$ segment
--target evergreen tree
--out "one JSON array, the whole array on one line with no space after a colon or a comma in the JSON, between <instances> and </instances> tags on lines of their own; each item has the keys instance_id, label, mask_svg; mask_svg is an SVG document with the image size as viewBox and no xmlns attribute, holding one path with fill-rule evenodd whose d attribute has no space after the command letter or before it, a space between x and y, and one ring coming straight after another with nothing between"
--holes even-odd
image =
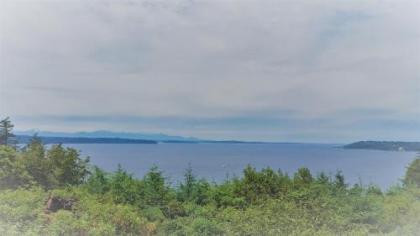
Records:
<instances>
[{"instance_id":1,"label":"evergreen tree","mask_svg":"<svg viewBox=\"0 0 420 236\"><path fill-rule=\"evenodd\" d=\"M107 173L98 167L94 165L92 172L89 177L87 181L86 185L88 189L91 193L100 194L104 194L110 190L110 188L109 177Z\"/></svg>"},{"instance_id":2,"label":"evergreen tree","mask_svg":"<svg viewBox=\"0 0 420 236\"><path fill-rule=\"evenodd\" d=\"M16 143L15 135L12 133L14 125L11 122L9 117L6 117L6 118L0 121L0 145L12 146L14 147L15 146L17 142Z\"/></svg>"},{"instance_id":3,"label":"evergreen tree","mask_svg":"<svg viewBox=\"0 0 420 236\"><path fill-rule=\"evenodd\" d=\"M128 173L118 164L118 169L111 177L109 182L111 195L113 196L113 200L117 203L130 204L136 204L141 196L140 191L141 187L141 182L135 179L132 175Z\"/></svg>"},{"instance_id":4,"label":"evergreen tree","mask_svg":"<svg viewBox=\"0 0 420 236\"><path fill-rule=\"evenodd\" d=\"M78 151L72 148L65 148L61 145L53 145L48 151L37 136L34 136L31 140L29 144L22 149L22 156L21 160L22 164L38 184L46 189L50 189L70 185L77 185L83 183L89 173L88 168L89 158L84 159L80 158L80 155Z\"/></svg>"},{"instance_id":5,"label":"evergreen tree","mask_svg":"<svg viewBox=\"0 0 420 236\"><path fill-rule=\"evenodd\" d=\"M143 190L143 194L146 204L152 206L156 206L161 207L165 205L169 200L170 196L169 195L169 188L165 182L165 178L163 175L162 171L159 170L157 166L153 166L145 176L144 175L143 182L144 185Z\"/></svg>"},{"instance_id":6,"label":"evergreen tree","mask_svg":"<svg viewBox=\"0 0 420 236\"><path fill-rule=\"evenodd\" d=\"M196 183L196 178L193 173L191 165L189 163L188 167L185 172L184 177L184 182L180 184L180 198L185 201L189 201L192 200L194 192L194 188Z\"/></svg>"},{"instance_id":7,"label":"evergreen tree","mask_svg":"<svg viewBox=\"0 0 420 236\"><path fill-rule=\"evenodd\" d=\"M47 158L51 163L52 167L53 175L59 186L74 185L82 184L89 173L88 168L89 158L83 159L80 158L80 153L76 149L72 148L65 148L60 144L54 145L48 150L47 154Z\"/></svg>"},{"instance_id":8,"label":"evergreen tree","mask_svg":"<svg viewBox=\"0 0 420 236\"><path fill-rule=\"evenodd\" d=\"M50 161L45 156L46 152L45 147L42 142L40 138L39 139L36 135L30 140L29 144L24 147L22 151L22 162L24 167L30 174L38 184L47 189L50 189L57 185L57 181L54 177L52 171L53 168Z\"/></svg>"},{"instance_id":9,"label":"evergreen tree","mask_svg":"<svg viewBox=\"0 0 420 236\"><path fill-rule=\"evenodd\" d=\"M335 176L335 183L336 187L343 189L344 188L348 185L345 184L345 180L344 176L341 171L338 171Z\"/></svg>"}]
</instances>

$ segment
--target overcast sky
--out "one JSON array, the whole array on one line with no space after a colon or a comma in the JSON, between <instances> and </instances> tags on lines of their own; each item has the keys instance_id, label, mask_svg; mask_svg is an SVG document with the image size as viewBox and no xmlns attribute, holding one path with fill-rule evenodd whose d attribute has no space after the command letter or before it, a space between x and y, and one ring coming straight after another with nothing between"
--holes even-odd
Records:
<instances>
[{"instance_id":1,"label":"overcast sky","mask_svg":"<svg viewBox=\"0 0 420 236\"><path fill-rule=\"evenodd\" d=\"M357 140L420 140L420 1L392 0L338 0L334 1L300 0L200 0L92 1L87 0L47 1L0 0L0 116L11 116L18 130L35 129L53 131L75 131L104 130L139 132L158 132L204 138L251 140L324 142L345 142Z\"/></svg>"}]
</instances>

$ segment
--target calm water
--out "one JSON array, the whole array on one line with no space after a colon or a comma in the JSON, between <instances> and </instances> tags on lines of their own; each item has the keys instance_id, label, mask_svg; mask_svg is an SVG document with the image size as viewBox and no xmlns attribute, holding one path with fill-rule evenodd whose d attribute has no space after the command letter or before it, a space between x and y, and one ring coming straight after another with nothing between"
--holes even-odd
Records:
<instances>
[{"instance_id":1,"label":"calm water","mask_svg":"<svg viewBox=\"0 0 420 236\"><path fill-rule=\"evenodd\" d=\"M386 188L399 182L404 175L406 166L417 156L415 152L394 152L367 150L344 150L333 145L307 144L160 144L156 145L134 144L71 144L71 146L81 150L83 155L91 156L91 163L109 171L115 170L118 164L136 176L142 177L154 163L161 169L171 182L175 184L182 179L183 173L190 162L196 175L210 180L219 181L234 175L240 176L244 167L249 164L257 168L270 167L274 169L280 169L290 174L295 172L297 168L305 166L315 173L323 171L333 175L337 170L341 170L346 177L346 181L353 184L362 181L363 184L375 183L381 187Z\"/></svg>"}]
</instances>

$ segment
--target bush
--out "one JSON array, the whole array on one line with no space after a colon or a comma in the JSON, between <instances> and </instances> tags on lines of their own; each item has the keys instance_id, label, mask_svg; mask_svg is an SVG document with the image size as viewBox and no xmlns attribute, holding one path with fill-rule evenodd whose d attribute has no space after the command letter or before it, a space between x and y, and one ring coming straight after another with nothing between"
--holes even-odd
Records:
<instances>
[{"instance_id":1,"label":"bush","mask_svg":"<svg viewBox=\"0 0 420 236\"><path fill-rule=\"evenodd\" d=\"M16 189L20 187L26 188L35 185L34 178L30 174L25 168L25 167L22 163L20 154L13 148L4 145L0 145L0 189Z\"/></svg>"},{"instance_id":2,"label":"bush","mask_svg":"<svg viewBox=\"0 0 420 236\"><path fill-rule=\"evenodd\" d=\"M71 188L71 189L55 191L50 195L56 197L77 199L75 207L70 211L61 210L55 213L49 213L50 219L50 223L48 229L53 234L55 234L56 226L61 224L63 221L67 221L69 226L67 231L80 234L97 235L110 235L121 234L125 235L130 234L134 235L145 234L147 230L146 226L147 222L136 206L124 204L116 204L111 200L103 199L91 194L83 188Z\"/></svg>"},{"instance_id":3,"label":"bush","mask_svg":"<svg viewBox=\"0 0 420 236\"><path fill-rule=\"evenodd\" d=\"M35 188L33 189L25 190L21 189L15 190L6 190L0 191L0 225L1 223L0 234L3 229L5 233L0 235L9 235L8 230L12 235L12 232L16 232L20 234L38 234L41 232L44 221L44 205L47 198L47 194L39 188Z\"/></svg>"},{"instance_id":4,"label":"bush","mask_svg":"<svg viewBox=\"0 0 420 236\"><path fill-rule=\"evenodd\" d=\"M420 158L416 158L414 161L413 160L409 166L408 166L404 180L404 184L407 185L414 185L418 187L420 187Z\"/></svg>"},{"instance_id":5,"label":"bush","mask_svg":"<svg viewBox=\"0 0 420 236\"><path fill-rule=\"evenodd\" d=\"M210 235L222 235L223 233L222 229L219 227L217 223L211 220L204 218L197 218L195 219L194 219L191 226L192 230L191 235L197 235L201 236Z\"/></svg>"},{"instance_id":6,"label":"bush","mask_svg":"<svg viewBox=\"0 0 420 236\"><path fill-rule=\"evenodd\" d=\"M163 213L160 208L156 207L149 207L142 210L142 214L150 221L160 221L160 222L164 220L165 218L164 214Z\"/></svg>"}]
</instances>

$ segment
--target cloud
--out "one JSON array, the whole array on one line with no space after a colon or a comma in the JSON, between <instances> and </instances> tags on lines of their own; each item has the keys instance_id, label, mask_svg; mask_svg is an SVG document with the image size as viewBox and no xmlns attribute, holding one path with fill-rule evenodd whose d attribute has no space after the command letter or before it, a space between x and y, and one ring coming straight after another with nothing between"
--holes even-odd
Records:
<instances>
[{"instance_id":1,"label":"cloud","mask_svg":"<svg viewBox=\"0 0 420 236\"><path fill-rule=\"evenodd\" d=\"M111 126L120 129L160 131L164 130L175 133L196 134L206 137L225 137L255 139L281 139L330 140L340 130L342 139L364 138L372 128L372 138L392 139L394 132L400 138L420 138L405 129L406 124L412 124L415 132L419 133L418 125L411 123L420 117L420 83L418 63L420 59L420 5L416 0L390 1L270 1L192 1L188 0L162 1L6 1L1 2L0 53L1 74L0 107L1 113L17 117L72 117L76 116L85 117L84 122L52 122L23 120L16 126L37 128L74 130L92 127L105 129ZM352 123L372 124L376 121L390 132L382 132L373 125L366 125L366 132L357 133ZM107 120L106 117L133 117L139 119L130 123L130 127ZM372 111L388 111L383 115L372 118ZM384 123L385 119L395 121L396 125L390 128ZM168 120L184 119L183 125ZM88 122L90 117L103 117L93 122ZM155 122L161 118L172 125Z\"/></svg>"}]
</instances>

